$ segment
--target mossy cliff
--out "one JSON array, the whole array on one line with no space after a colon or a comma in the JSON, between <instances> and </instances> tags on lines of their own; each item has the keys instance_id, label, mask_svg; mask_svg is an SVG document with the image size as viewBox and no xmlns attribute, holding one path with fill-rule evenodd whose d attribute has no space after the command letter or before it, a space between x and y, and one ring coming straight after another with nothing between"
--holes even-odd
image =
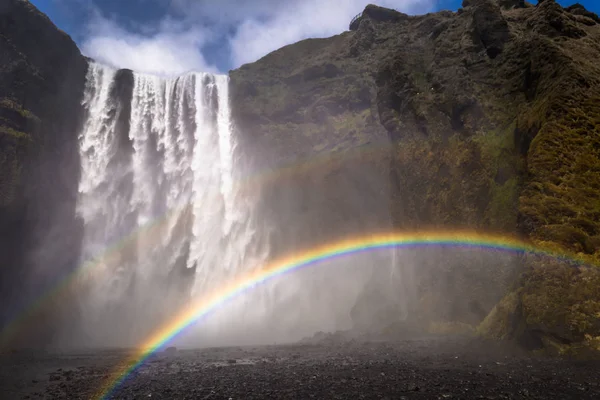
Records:
<instances>
[{"instance_id":1,"label":"mossy cliff","mask_svg":"<svg viewBox=\"0 0 600 400\"><path fill-rule=\"evenodd\" d=\"M325 39L310 39L285 47L231 72L232 110L240 140L238 147L257 198L256 219L270 235L266 243L273 257L344 237L363 235L378 231L450 228L465 228L506 233L596 264L600 261L600 140L600 19L577 4L564 9L553 0L545 0L534 6L522 0L464 0L462 9L413 17L370 4L350 31ZM0 5L0 289L3 321L53 278L68 272L78 261L82 226L75 213L79 167L77 137L83 115L81 103L87 64L74 43L26 0L7 0ZM351 313L357 327L381 329L392 335L405 331L466 332L517 341L529 347L548 349L563 353L596 348L600 345L600 269L548 258L510 255L465 249L404 250L394 271L388 264L377 267Z\"/></svg>"},{"instance_id":2,"label":"mossy cliff","mask_svg":"<svg viewBox=\"0 0 600 400\"><path fill-rule=\"evenodd\" d=\"M232 112L241 137L240 150L254 157L249 162L249 173L260 178L251 180L261 192L258 212L267 230L272 230L270 244L274 257L346 235L351 235L362 229L369 230L390 229L389 206L389 136L378 120L375 77L371 74L376 58L369 63L359 61L352 53L353 34L344 33L328 39L310 39L277 50L255 63L245 65L231 73Z\"/></svg>"},{"instance_id":3,"label":"mossy cliff","mask_svg":"<svg viewBox=\"0 0 600 400\"><path fill-rule=\"evenodd\" d=\"M395 229L464 228L505 233L595 262L600 258L600 113L599 88L600 26L598 17L577 4L565 9L552 0L533 5L522 1L469 0L458 11L412 16L369 5L353 30L328 39L307 40L283 48L254 63L231 72L234 116L247 153L261 155L251 163L256 168L276 168L290 160L336 151L342 162L329 169L304 169L292 179L286 175L262 190L264 220L276 228L274 241L282 252L338 237L386 229L389 220ZM408 301L408 313L420 327L452 323L478 327L481 334L514 339L533 347L547 347L556 342L573 347L593 343L600 334L600 276L596 268L579 267L544 259L472 254L440 250L426 254L416 252L400 259L412 269L413 288L396 288L413 294ZM352 312L358 326L392 323L405 311L380 293L382 278L376 273ZM379 151L368 153L360 146L374 142Z\"/></svg>"},{"instance_id":4,"label":"mossy cliff","mask_svg":"<svg viewBox=\"0 0 600 400\"><path fill-rule=\"evenodd\" d=\"M59 276L66 274L77 265L81 227L76 218L75 206L79 176L79 161L77 137L83 112L81 105L87 63L72 40L26 0L3 0L0 5L0 301L0 324L13 317L27 301ZM57 310L49 307L49 314L38 318L36 325L40 340L52 341L51 328L46 322L56 317Z\"/></svg>"}]
</instances>

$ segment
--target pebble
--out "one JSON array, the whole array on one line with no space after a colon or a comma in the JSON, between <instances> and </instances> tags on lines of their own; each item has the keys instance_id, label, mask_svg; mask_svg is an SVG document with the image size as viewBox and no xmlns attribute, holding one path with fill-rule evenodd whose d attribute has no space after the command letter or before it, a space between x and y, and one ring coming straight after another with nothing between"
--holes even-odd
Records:
<instances>
[{"instance_id":1,"label":"pebble","mask_svg":"<svg viewBox=\"0 0 600 400\"><path fill-rule=\"evenodd\" d=\"M234 398L254 399L267 398L356 398L381 398L398 399L423 396L434 399L469 398L507 398L522 397L537 399L547 398L549 393L560 394L562 398L600 398L600 386L595 384L600 371L600 363L581 368L566 359L550 363L542 359L504 359L503 355L474 352L453 343L446 352L432 345L413 344L407 342L400 344L357 344L343 349L324 346L304 348L299 357L291 358L299 353L297 348L283 346L276 348L248 350L222 349L218 352L208 349L195 352L183 352L169 362L150 364L138 374L133 374L120 388L116 398L197 398L201 399ZM103 376L112 366L99 355L84 362L91 367L70 373L81 360L72 361L76 364L68 367L60 383L47 383L46 398L57 398L67 393L74 398L90 398L92 390L104 381ZM213 369L214 363L225 364L230 360L235 360L239 367ZM246 364L246 360L257 362L268 358L273 360L267 364ZM33 370L27 382L33 382L40 372ZM505 367L498 368L500 358ZM523 372L525 365L533 366ZM454 362L460 355L461 363ZM560 378L553 376L560 371ZM50 379L58 374L52 372ZM63 379L72 375L72 380Z\"/></svg>"}]
</instances>

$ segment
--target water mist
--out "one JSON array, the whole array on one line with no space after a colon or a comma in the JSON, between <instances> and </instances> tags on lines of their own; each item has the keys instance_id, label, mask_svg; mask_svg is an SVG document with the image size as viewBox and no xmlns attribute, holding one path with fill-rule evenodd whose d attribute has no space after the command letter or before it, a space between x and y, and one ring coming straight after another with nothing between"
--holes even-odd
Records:
<instances>
[{"instance_id":1,"label":"water mist","mask_svg":"<svg viewBox=\"0 0 600 400\"><path fill-rule=\"evenodd\" d=\"M134 345L159 325L175 315L182 306L269 262L269 235L294 226L268 228L258 222L254 210L259 191L243 172L244 151L238 147L232 125L227 76L193 73L169 79L119 70L92 63L88 72L84 103L88 116L79 139L82 164L78 209L85 226L83 262L91 263L82 281L81 299L83 343L98 345ZM319 330L347 329L351 327L350 310L376 266L392 270L394 252L381 252L328 261L322 265L281 277L245 293L206 318L180 338L182 343L196 346L213 344L258 343L298 339Z\"/></svg>"}]
</instances>

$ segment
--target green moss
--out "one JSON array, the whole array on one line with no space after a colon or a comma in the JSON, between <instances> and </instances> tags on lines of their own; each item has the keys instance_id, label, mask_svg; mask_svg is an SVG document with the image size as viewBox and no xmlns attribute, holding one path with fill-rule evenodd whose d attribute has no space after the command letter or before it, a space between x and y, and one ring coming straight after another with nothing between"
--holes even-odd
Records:
<instances>
[{"instance_id":1,"label":"green moss","mask_svg":"<svg viewBox=\"0 0 600 400\"><path fill-rule=\"evenodd\" d=\"M21 179L22 161L23 156L33 141L31 135L16 130L9 127L0 125L0 138L4 145L0 151L0 206L5 206L10 204L13 200ZM5 138L9 140L2 140Z\"/></svg>"},{"instance_id":2,"label":"green moss","mask_svg":"<svg viewBox=\"0 0 600 400\"><path fill-rule=\"evenodd\" d=\"M478 227L509 232L514 232L516 225L518 204L519 184L517 156L510 152L509 127L499 133L494 131L471 138L465 138L457 134L450 136L446 141L434 139L403 140L398 147L396 168L402 180L397 186L410 189L403 190L399 201L406 207L407 199L414 197L413 210L402 210L402 218L406 219L407 214L420 220L421 224L429 220L431 224L458 226Z\"/></svg>"},{"instance_id":3,"label":"green moss","mask_svg":"<svg viewBox=\"0 0 600 400\"><path fill-rule=\"evenodd\" d=\"M504 297L492 310L476 329L477 334L487 338L496 339L507 339L513 328L514 320L517 310L519 302L519 297L517 292L511 292Z\"/></svg>"},{"instance_id":4,"label":"green moss","mask_svg":"<svg viewBox=\"0 0 600 400\"><path fill-rule=\"evenodd\" d=\"M527 259L528 268L524 274L519 289L510 293L499 302L477 328L477 334L494 339L519 339L524 335L537 337L543 346L540 351L544 354L583 356L599 356L600 310L600 299L596 296L600 281L600 269L594 266L576 267L571 263L549 258L530 255Z\"/></svg>"},{"instance_id":5,"label":"green moss","mask_svg":"<svg viewBox=\"0 0 600 400\"><path fill-rule=\"evenodd\" d=\"M499 162L503 161L501 157L507 155L512 158L515 154L514 143L514 132L516 125L516 121L513 122L501 128L493 130L485 131L475 136L473 140L480 145L483 159L485 160L487 165L495 166L498 167Z\"/></svg>"},{"instance_id":6,"label":"green moss","mask_svg":"<svg viewBox=\"0 0 600 400\"><path fill-rule=\"evenodd\" d=\"M0 126L0 135L6 135L12 137L21 141L32 142L32 138L31 135L23 132L18 131L9 127L4 126Z\"/></svg>"},{"instance_id":7,"label":"green moss","mask_svg":"<svg viewBox=\"0 0 600 400\"><path fill-rule=\"evenodd\" d=\"M34 114L30 111L25 109L14 101L7 98L2 98L4 99L0 99L0 107L7 108L18 112L22 117L33 120L38 121L39 121L39 118Z\"/></svg>"},{"instance_id":8,"label":"green moss","mask_svg":"<svg viewBox=\"0 0 600 400\"><path fill-rule=\"evenodd\" d=\"M279 50L259 62L232 73L232 82L245 81L251 94L237 100L235 110L261 117L255 137L261 137L267 149L304 156L337 151L368 141L373 119L381 123L394 139L391 179L393 224L395 229L422 229L433 226L455 229L463 227L522 234L537 245L593 263L600 259L600 91L597 66L598 48L589 45L597 33L590 31L586 40L548 39L541 28L531 35L532 21L543 29L548 22L540 16L516 9L508 20L512 31L524 33L511 38L501 56L490 62L482 60L476 47L464 41L464 25L450 21L439 37L431 38L431 30L405 24L392 24L365 37L368 45L347 57L356 33L325 40L304 42ZM510 318L516 317L521 328L537 330L550 347L554 337L582 342L595 340L599 336L594 318L600 295L598 279L586 269L570 266L552 266L536 260L518 285L501 288L509 293L479 327L481 332L500 339L509 336ZM449 279L459 275L457 271L469 272L463 287L476 288L494 272L477 275L474 271L486 263L472 258L458 269L443 275ZM421 308L438 311L447 299L436 290L437 297ZM320 67L333 63L343 73L324 76ZM517 304L523 308L525 316L515 315ZM427 277L424 282L432 287L436 277ZM369 70L367 77L356 72Z\"/></svg>"},{"instance_id":9,"label":"green moss","mask_svg":"<svg viewBox=\"0 0 600 400\"><path fill-rule=\"evenodd\" d=\"M497 229L508 232L515 229L517 218L517 207L519 188L517 177L512 177L503 184L499 185L493 185L491 191L489 207L486 212L487 217L491 226Z\"/></svg>"},{"instance_id":10,"label":"green moss","mask_svg":"<svg viewBox=\"0 0 600 400\"><path fill-rule=\"evenodd\" d=\"M529 326L535 328L571 342L584 340L587 334L595 337L600 335L600 299L598 295L598 289L600 285L600 268L594 267L584 267L576 268L564 262L546 259L530 262L530 268L524 276L522 291L523 316Z\"/></svg>"},{"instance_id":11,"label":"green moss","mask_svg":"<svg viewBox=\"0 0 600 400\"><path fill-rule=\"evenodd\" d=\"M521 199L520 211L535 238L546 241L555 241L564 247L574 252L599 253L600 249L591 237L600 233L600 204L597 194L600 189L600 108L600 97L592 96L580 102L578 107L560 107L557 111L561 111L553 118L546 118L532 142L528 154L528 171L530 179L524 189ZM534 109L530 113L549 112L547 108Z\"/></svg>"},{"instance_id":12,"label":"green moss","mask_svg":"<svg viewBox=\"0 0 600 400\"><path fill-rule=\"evenodd\" d=\"M600 336L594 336L587 334L585 336L585 342L584 340L585 345L599 353L600 353Z\"/></svg>"},{"instance_id":13,"label":"green moss","mask_svg":"<svg viewBox=\"0 0 600 400\"><path fill-rule=\"evenodd\" d=\"M541 227L536 231L536 236L542 240L547 241L557 242L578 253L582 252L588 254L594 254L596 250L594 244L588 234L578 227L572 226L567 223L562 224L548 224Z\"/></svg>"},{"instance_id":14,"label":"green moss","mask_svg":"<svg viewBox=\"0 0 600 400\"><path fill-rule=\"evenodd\" d=\"M486 211L486 219L492 229L510 232L515 230L517 220L518 200L520 187L519 168L520 160L515 150L513 137L515 126L514 122L504 127L478 135L473 139L480 145L482 162L487 170L490 178L490 190L488 207Z\"/></svg>"},{"instance_id":15,"label":"green moss","mask_svg":"<svg viewBox=\"0 0 600 400\"><path fill-rule=\"evenodd\" d=\"M16 148L11 145L4 147L0 153L0 206L7 206L13 201L20 179L22 167L19 160Z\"/></svg>"}]
</instances>

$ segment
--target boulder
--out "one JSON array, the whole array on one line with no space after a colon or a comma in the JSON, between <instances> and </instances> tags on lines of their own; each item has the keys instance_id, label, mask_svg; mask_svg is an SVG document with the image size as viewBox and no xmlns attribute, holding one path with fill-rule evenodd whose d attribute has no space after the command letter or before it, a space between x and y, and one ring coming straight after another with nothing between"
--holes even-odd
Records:
<instances>
[{"instance_id":1,"label":"boulder","mask_svg":"<svg viewBox=\"0 0 600 400\"><path fill-rule=\"evenodd\" d=\"M584 6L579 3L576 3L566 8L566 10L570 12L571 14L576 15L587 17L594 21L595 22L600 24L600 17L596 14L587 10Z\"/></svg>"}]
</instances>

